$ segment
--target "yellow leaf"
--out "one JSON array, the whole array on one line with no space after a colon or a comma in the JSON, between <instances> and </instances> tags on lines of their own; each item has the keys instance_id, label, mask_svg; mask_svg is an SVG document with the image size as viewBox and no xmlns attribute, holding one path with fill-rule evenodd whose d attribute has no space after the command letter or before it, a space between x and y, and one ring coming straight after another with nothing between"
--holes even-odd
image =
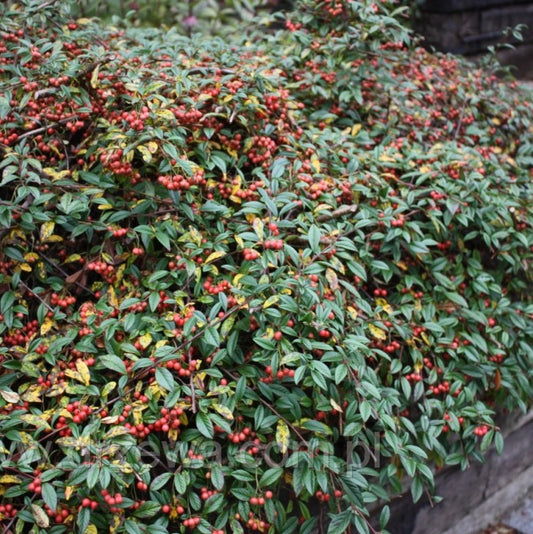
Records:
<instances>
[{"instance_id":1,"label":"yellow leaf","mask_svg":"<svg viewBox=\"0 0 533 534\"><path fill-rule=\"evenodd\" d=\"M289 429L287 425L284 421L280 419L277 424L275 440L282 454L284 454L288 449L290 434Z\"/></svg>"},{"instance_id":2,"label":"yellow leaf","mask_svg":"<svg viewBox=\"0 0 533 534\"><path fill-rule=\"evenodd\" d=\"M19 435L21 443L29 447L34 447L35 442L32 436L32 435L29 434L25 432L20 432Z\"/></svg>"},{"instance_id":3,"label":"yellow leaf","mask_svg":"<svg viewBox=\"0 0 533 534\"><path fill-rule=\"evenodd\" d=\"M179 429L171 428L168 433L168 438L172 441L177 441L179 434Z\"/></svg>"},{"instance_id":4,"label":"yellow leaf","mask_svg":"<svg viewBox=\"0 0 533 534\"><path fill-rule=\"evenodd\" d=\"M82 258L80 254L71 254L73 255L69 255L65 260L64 263L69 263L78 261Z\"/></svg>"},{"instance_id":5,"label":"yellow leaf","mask_svg":"<svg viewBox=\"0 0 533 534\"><path fill-rule=\"evenodd\" d=\"M113 286L109 286L107 291L108 297L108 301L111 306L115 308L119 308L119 303L116 294L115 290Z\"/></svg>"},{"instance_id":6,"label":"yellow leaf","mask_svg":"<svg viewBox=\"0 0 533 534\"><path fill-rule=\"evenodd\" d=\"M70 369L66 369L65 372L66 376L73 379L79 381L77 382L85 383L85 380L77 370Z\"/></svg>"},{"instance_id":7,"label":"yellow leaf","mask_svg":"<svg viewBox=\"0 0 533 534\"><path fill-rule=\"evenodd\" d=\"M146 333L140 337L139 340L138 340L142 348L145 349L150 345L152 341L152 337L150 333Z\"/></svg>"},{"instance_id":8,"label":"yellow leaf","mask_svg":"<svg viewBox=\"0 0 533 534\"><path fill-rule=\"evenodd\" d=\"M260 240L263 240L264 236L264 225L262 220L256 217L254 217L252 225L254 230L256 234Z\"/></svg>"},{"instance_id":9,"label":"yellow leaf","mask_svg":"<svg viewBox=\"0 0 533 534\"><path fill-rule=\"evenodd\" d=\"M394 311L393 310L389 303L388 303L386 299L382 298L376 298L376 304L381 307L386 313L390 314Z\"/></svg>"},{"instance_id":10,"label":"yellow leaf","mask_svg":"<svg viewBox=\"0 0 533 534\"><path fill-rule=\"evenodd\" d=\"M236 287L238 286L240 281L245 275L244 273L238 273L233 279L232 284L235 288Z\"/></svg>"},{"instance_id":11,"label":"yellow leaf","mask_svg":"<svg viewBox=\"0 0 533 534\"><path fill-rule=\"evenodd\" d=\"M431 345L431 343L427 335L423 332L421 333L421 337L425 343L429 346Z\"/></svg>"},{"instance_id":12,"label":"yellow leaf","mask_svg":"<svg viewBox=\"0 0 533 534\"><path fill-rule=\"evenodd\" d=\"M70 171L65 169L66 170L58 171L53 168L48 167L43 169L43 170L48 176L52 178L52 182L53 181L59 180L68 176L70 176Z\"/></svg>"},{"instance_id":13,"label":"yellow leaf","mask_svg":"<svg viewBox=\"0 0 533 534\"><path fill-rule=\"evenodd\" d=\"M260 103L255 95L250 95L248 99L244 102L245 105L254 104L256 105Z\"/></svg>"},{"instance_id":14,"label":"yellow leaf","mask_svg":"<svg viewBox=\"0 0 533 534\"><path fill-rule=\"evenodd\" d=\"M227 407L223 405L216 403L213 406L216 411L225 418L229 420L233 420L234 418L232 411Z\"/></svg>"},{"instance_id":15,"label":"yellow leaf","mask_svg":"<svg viewBox=\"0 0 533 534\"><path fill-rule=\"evenodd\" d=\"M24 254L24 260L28 262L33 262L38 260L39 259L39 255L35 253L31 252Z\"/></svg>"},{"instance_id":16,"label":"yellow leaf","mask_svg":"<svg viewBox=\"0 0 533 534\"><path fill-rule=\"evenodd\" d=\"M330 399L330 403L332 407L340 413L344 412L343 411L341 407L334 399Z\"/></svg>"},{"instance_id":17,"label":"yellow leaf","mask_svg":"<svg viewBox=\"0 0 533 534\"><path fill-rule=\"evenodd\" d=\"M5 401L9 403L15 404L19 402L20 401L20 397L17 393L12 391L0 390L0 394ZM0 482L1 484L1 479Z\"/></svg>"},{"instance_id":18,"label":"yellow leaf","mask_svg":"<svg viewBox=\"0 0 533 534\"><path fill-rule=\"evenodd\" d=\"M55 222L53 221L47 221L41 225L40 234L40 238L41 242L46 242L50 237L53 233L55 228Z\"/></svg>"},{"instance_id":19,"label":"yellow leaf","mask_svg":"<svg viewBox=\"0 0 533 534\"><path fill-rule=\"evenodd\" d=\"M114 534L122 523L121 517L117 515L113 515L112 523L109 526L109 530L110 534Z\"/></svg>"},{"instance_id":20,"label":"yellow leaf","mask_svg":"<svg viewBox=\"0 0 533 534\"><path fill-rule=\"evenodd\" d=\"M125 427L123 426L116 426L112 428L104 435L104 439L108 439L116 437L121 435L128 434L131 432Z\"/></svg>"},{"instance_id":21,"label":"yellow leaf","mask_svg":"<svg viewBox=\"0 0 533 534\"><path fill-rule=\"evenodd\" d=\"M406 271L408 270L408 266L407 265L404 261L400 260L401 261L396 262L396 264L401 270Z\"/></svg>"},{"instance_id":22,"label":"yellow leaf","mask_svg":"<svg viewBox=\"0 0 533 534\"><path fill-rule=\"evenodd\" d=\"M44 509L39 506L35 504L31 504L30 507L33 517L37 525L42 528L49 528L49 518Z\"/></svg>"},{"instance_id":23,"label":"yellow leaf","mask_svg":"<svg viewBox=\"0 0 533 534\"><path fill-rule=\"evenodd\" d=\"M26 263L21 263L17 265L18 270L26 272L31 272L32 270L32 268L30 264Z\"/></svg>"},{"instance_id":24,"label":"yellow leaf","mask_svg":"<svg viewBox=\"0 0 533 534\"><path fill-rule=\"evenodd\" d=\"M119 416L117 415L113 416L108 416L101 419L102 423L107 424L114 424L119 420Z\"/></svg>"},{"instance_id":25,"label":"yellow leaf","mask_svg":"<svg viewBox=\"0 0 533 534\"><path fill-rule=\"evenodd\" d=\"M68 501L73 494L76 489L75 486L67 486L65 489L65 500L67 500Z\"/></svg>"},{"instance_id":26,"label":"yellow leaf","mask_svg":"<svg viewBox=\"0 0 533 534\"><path fill-rule=\"evenodd\" d=\"M45 388L44 389L42 385L36 384L29 387L22 395L22 399L27 402L32 403L41 402L41 397L43 393Z\"/></svg>"},{"instance_id":27,"label":"yellow leaf","mask_svg":"<svg viewBox=\"0 0 533 534\"><path fill-rule=\"evenodd\" d=\"M188 235L191 240L197 245L200 246L201 242L202 242L203 236L196 228L190 227L189 226L189 231Z\"/></svg>"},{"instance_id":28,"label":"yellow leaf","mask_svg":"<svg viewBox=\"0 0 533 534\"><path fill-rule=\"evenodd\" d=\"M143 422L143 416L142 411L148 406L142 406L137 403L133 405L132 415L133 415L134 424L137 425Z\"/></svg>"},{"instance_id":29,"label":"yellow leaf","mask_svg":"<svg viewBox=\"0 0 533 534\"><path fill-rule=\"evenodd\" d=\"M311 157L310 162L313 169L316 173L320 173L321 168L320 165L320 161L317 155L315 154L314 153Z\"/></svg>"},{"instance_id":30,"label":"yellow leaf","mask_svg":"<svg viewBox=\"0 0 533 534\"><path fill-rule=\"evenodd\" d=\"M38 273L40 278L45 279L46 279L47 275L46 268L44 262L40 261L37 263L37 267Z\"/></svg>"},{"instance_id":31,"label":"yellow leaf","mask_svg":"<svg viewBox=\"0 0 533 534\"><path fill-rule=\"evenodd\" d=\"M97 64L92 73L90 83L92 88L95 89L98 87L99 68L100 64Z\"/></svg>"},{"instance_id":32,"label":"yellow leaf","mask_svg":"<svg viewBox=\"0 0 533 534\"><path fill-rule=\"evenodd\" d=\"M218 259L226 255L226 252L222 251L214 251L207 257L204 263L205 264L207 264L217 260Z\"/></svg>"},{"instance_id":33,"label":"yellow leaf","mask_svg":"<svg viewBox=\"0 0 533 534\"><path fill-rule=\"evenodd\" d=\"M358 317L358 313L356 309L352 306L348 306L346 309L350 314L353 319L355 319Z\"/></svg>"},{"instance_id":34,"label":"yellow leaf","mask_svg":"<svg viewBox=\"0 0 533 534\"><path fill-rule=\"evenodd\" d=\"M22 481L19 477L12 475L4 475L0 477L0 484L18 484L22 482Z\"/></svg>"},{"instance_id":35,"label":"yellow leaf","mask_svg":"<svg viewBox=\"0 0 533 534\"><path fill-rule=\"evenodd\" d=\"M76 367L82 379L82 381L87 387L90 383L90 378L91 380L89 368L86 363L81 360L77 360L76 363Z\"/></svg>"},{"instance_id":36,"label":"yellow leaf","mask_svg":"<svg viewBox=\"0 0 533 534\"><path fill-rule=\"evenodd\" d=\"M42 417L36 415L30 414L25 414L20 416L20 419L24 422L32 426L39 428L44 428L51 431L52 428L46 420Z\"/></svg>"},{"instance_id":37,"label":"yellow leaf","mask_svg":"<svg viewBox=\"0 0 533 534\"><path fill-rule=\"evenodd\" d=\"M158 143L154 141L150 141L145 145L151 154L155 154L157 151L159 147Z\"/></svg>"},{"instance_id":38,"label":"yellow leaf","mask_svg":"<svg viewBox=\"0 0 533 534\"><path fill-rule=\"evenodd\" d=\"M137 149L141 154L142 158L145 163L150 163L152 159L152 154L146 146L142 145L136 147Z\"/></svg>"},{"instance_id":39,"label":"yellow leaf","mask_svg":"<svg viewBox=\"0 0 533 534\"><path fill-rule=\"evenodd\" d=\"M372 324L369 324L369 329L371 333L375 338L379 340L383 340L387 339L387 335L385 331Z\"/></svg>"},{"instance_id":40,"label":"yellow leaf","mask_svg":"<svg viewBox=\"0 0 533 534\"><path fill-rule=\"evenodd\" d=\"M343 263L335 256L333 256L327 260L331 268L335 269L336 271L342 273L340 274L345 274L345 267Z\"/></svg>"},{"instance_id":41,"label":"yellow leaf","mask_svg":"<svg viewBox=\"0 0 533 534\"><path fill-rule=\"evenodd\" d=\"M337 276L334 270L328 267L326 270L326 274L325 275L331 289L334 291L338 289L339 285Z\"/></svg>"},{"instance_id":42,"label":"yellow leaf","mask_svg":"<svg viewBox=\"0 0 533 534\"><path fill-rule=\"evenodd\" d=\"M117 466L120 471L124 473L129 474L133 473L133 469L132 466L126 463L122 462L118 460L114 460L111 465Z\"/></svg>"},{"instance_id":43,"label":"yellow leaf","mask_svg":"<svg viewBox=\"0 0 533 534\"><path fill-rule=\"evenodd\" d=\"M81 449L88 446L91 442L90 436L80 437L77 438L70 436L57 439L56 442L59 446L67 448L71 448L77 450Z\"/></svg>"},{"instance_id":44,"label":"yellow leaf","mask_svg":"<svg viewBox=\"0 0 533 534\"><path fill-rule=\"evenodd\" d=\"M106 204L99 204L98 207L99 210L108 210L113 208L114 206L108 203Z\"/></svg>"},{"instance_id":45,"label":"yellow leaf","mask_svg":"<svg viewBox=\"0 0 533 534\"><path fill-rule=\"evenodd\" d=\"M119 267L116 271L115 278L116 276L116 284L119 284L121 281L122 283L123 276L126 268L126 264L124 263L119 266Z\"/></svg>"},{"instance_id":46,"label":"yellow leaf","mask_svg":"<svg viewBox=\"0 0 533 534\"><path fill-rule=\"evenodd\" d=\"M495 117L493 118L492 119L492 123L497 126L501 125L501 120L499 118Z\"/></svg>"},{"instance_id":47,"label":"yellow leaf","mask_svg":"<svg viewBox=\"0 0 533 534\"><path fill-rule=\"evenodd\" d=\"M266 299L263 305L263 309L267 308L275 304L280 300L280 296L278 295L274 295Z\"/></svg>"},{"instance_id":48,"label":"yellow leaf","mask_svg":"<svg viewBox=\"0 0 533 534\"><path fill-rule=\"evenodd\" d=\"M362 124L357 123L352 126L351 133L352 136L356 136L358 134L362 127Z\"/></svg>"},{"instance_id":49,"label":"yellow leaf","mask_svg":"<svg viewBox=\"0 0 533 534\"><path fill-rule=\"evenodd\" d=\"M52 387L47 390L46 395L48 397L55 397L60 395L64 393L66 389L67 385L65 382L61 382L54 384Z\"/></svg>"}]
</instances>

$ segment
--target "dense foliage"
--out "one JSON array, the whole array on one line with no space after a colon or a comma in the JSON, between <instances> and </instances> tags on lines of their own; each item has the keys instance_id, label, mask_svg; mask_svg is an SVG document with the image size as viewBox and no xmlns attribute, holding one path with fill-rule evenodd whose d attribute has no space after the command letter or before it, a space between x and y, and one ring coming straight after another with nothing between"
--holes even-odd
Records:
<instances>
[{"instance_id":1,"label":"dense foliage","mask_svg":"<svg viewBox=\"0 0 533 534\"><path fill-rule=\"evenodd\" d=\"M514 85L452 57L432 55L413 47L390 3L361 0L303 1L275 35L257 33L241 43L190 40L172 31L126 31L63 18L61 3L24 0L0 5L0 153L0 314L0 523L4 532L163 533L311 532L317 521L329 523L329 532L366 532L386 526L389 508L383 506L379 525L370 526L368 508L409 486L414 500L433 487L433 469L477 460L491 443L502 448L502 436L493 420L496 410L527 409L532 397L533 328L532 277L533 242L532 153L533 122L530 102Z\"/></svg>"}]
</instances>

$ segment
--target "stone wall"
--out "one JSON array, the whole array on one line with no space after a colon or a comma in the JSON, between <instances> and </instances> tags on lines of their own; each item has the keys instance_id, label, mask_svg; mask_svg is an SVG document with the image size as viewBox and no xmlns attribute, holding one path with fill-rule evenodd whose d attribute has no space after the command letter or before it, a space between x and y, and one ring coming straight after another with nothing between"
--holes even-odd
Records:
<instances>
[{"instance_id":1,"label":"stone wall","mask_svg":"<svg viewBox=\"0 0 533 534\"><path fill-rule=\"evenodd\" d=\"M392 534L420 534L437 533L470 534L469 525L473 528L480 528L472 522L465 523L464 519L493 497L498 495L510 495L511 501L514 497L513 491L503 491L515 485L522 475L533 467L533 412L527 416L501 423L506 427L503 453L499 456L494 449L487 453L485 463L473 462L468 470L462 471L458 469L447 469L436 475L436 494L444 498L441 503L432 506L426 498L414 505L409 494L390 503L391 519L388 529ZM513 504L498 496L492 509L484 512L482 519L492 520L502 516ZM528 476L529 485L533 488L533 477Z\"/></svg>"},{"instance_id":2,"label":"stone wall","mask_svg":"<svg viewBox=\"0 0 533 534\"><path fill-rule=\"evenodd\" d=\"M445 52L467 55L479 54L485 52L488 46L505 42L519 44L514 38L504 39L501 33L507 28L514 28L520 23L528 26L522 33L524 40L515 52L506 52L502 54L503 61L518 66L518 76L524 78L533 78L533 1L529 0L425 0L416 23L416 30L424 36L426 45Z\"/></svg>"}]
</instances>

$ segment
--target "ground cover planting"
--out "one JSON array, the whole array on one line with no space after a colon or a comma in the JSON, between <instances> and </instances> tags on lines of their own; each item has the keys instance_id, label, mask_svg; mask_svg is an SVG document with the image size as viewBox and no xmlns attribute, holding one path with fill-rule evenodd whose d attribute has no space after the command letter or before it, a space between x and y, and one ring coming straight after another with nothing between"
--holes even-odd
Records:
<instances>
[{"instance_id":1,"label":"ground cover planting","mask_svg":"<svg viewBox=\"0 0 533 534\"><path fill-rule=\"evenodd\" d=\"M435 470L480 460L488 446L504 447L495 414L529 409L532 396L533 129L531 99L512 82L499 79L493 63L481 69L455 57L431 54L418 47L403 24L403 11L389 2L304 0L278 26L262 27L232 40L189 38L174 30L130 29L69 17L61 3L26 0L0 6L0 362L0 524L4 532L229 533L310 533L321 523L324 532L378 532L387 528L387 500L407 487L415 500L432 493ZM379 524L371 524L368 508L381 506Z\"/></svg>"}]
</instances>

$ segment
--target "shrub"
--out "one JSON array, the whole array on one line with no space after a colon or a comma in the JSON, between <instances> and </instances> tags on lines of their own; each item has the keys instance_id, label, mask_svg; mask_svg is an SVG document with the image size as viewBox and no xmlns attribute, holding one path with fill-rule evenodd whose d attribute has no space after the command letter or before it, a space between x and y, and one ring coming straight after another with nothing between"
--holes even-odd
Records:
<instances>
[{"instance_id":1,"label":"shrub","mask_svg":"<svg viewBox=\"0 0 533 534\"><path fill-rule=\"evenodd\" d=\"M126 31L63 18L58 6L27 1L1 4L0 65L4 82L0 105L1 194L0 453L2 461L0 519L5 532L233 532L310 533L318 521L329 521L329 532L369 532L368 508L409 486L415 501L433 488L433 468L477 461L492 443L501 451L502 437L494 421L495 410L528 409L532 396L532 124L531 106L516 87L458 59L411 48L409 37L387 2L302 2L276 35L256 35L247 42L198 41L155 30ZM387 524L388 507L382 507L380 529Z\"/></svg>"}]
</instances>

